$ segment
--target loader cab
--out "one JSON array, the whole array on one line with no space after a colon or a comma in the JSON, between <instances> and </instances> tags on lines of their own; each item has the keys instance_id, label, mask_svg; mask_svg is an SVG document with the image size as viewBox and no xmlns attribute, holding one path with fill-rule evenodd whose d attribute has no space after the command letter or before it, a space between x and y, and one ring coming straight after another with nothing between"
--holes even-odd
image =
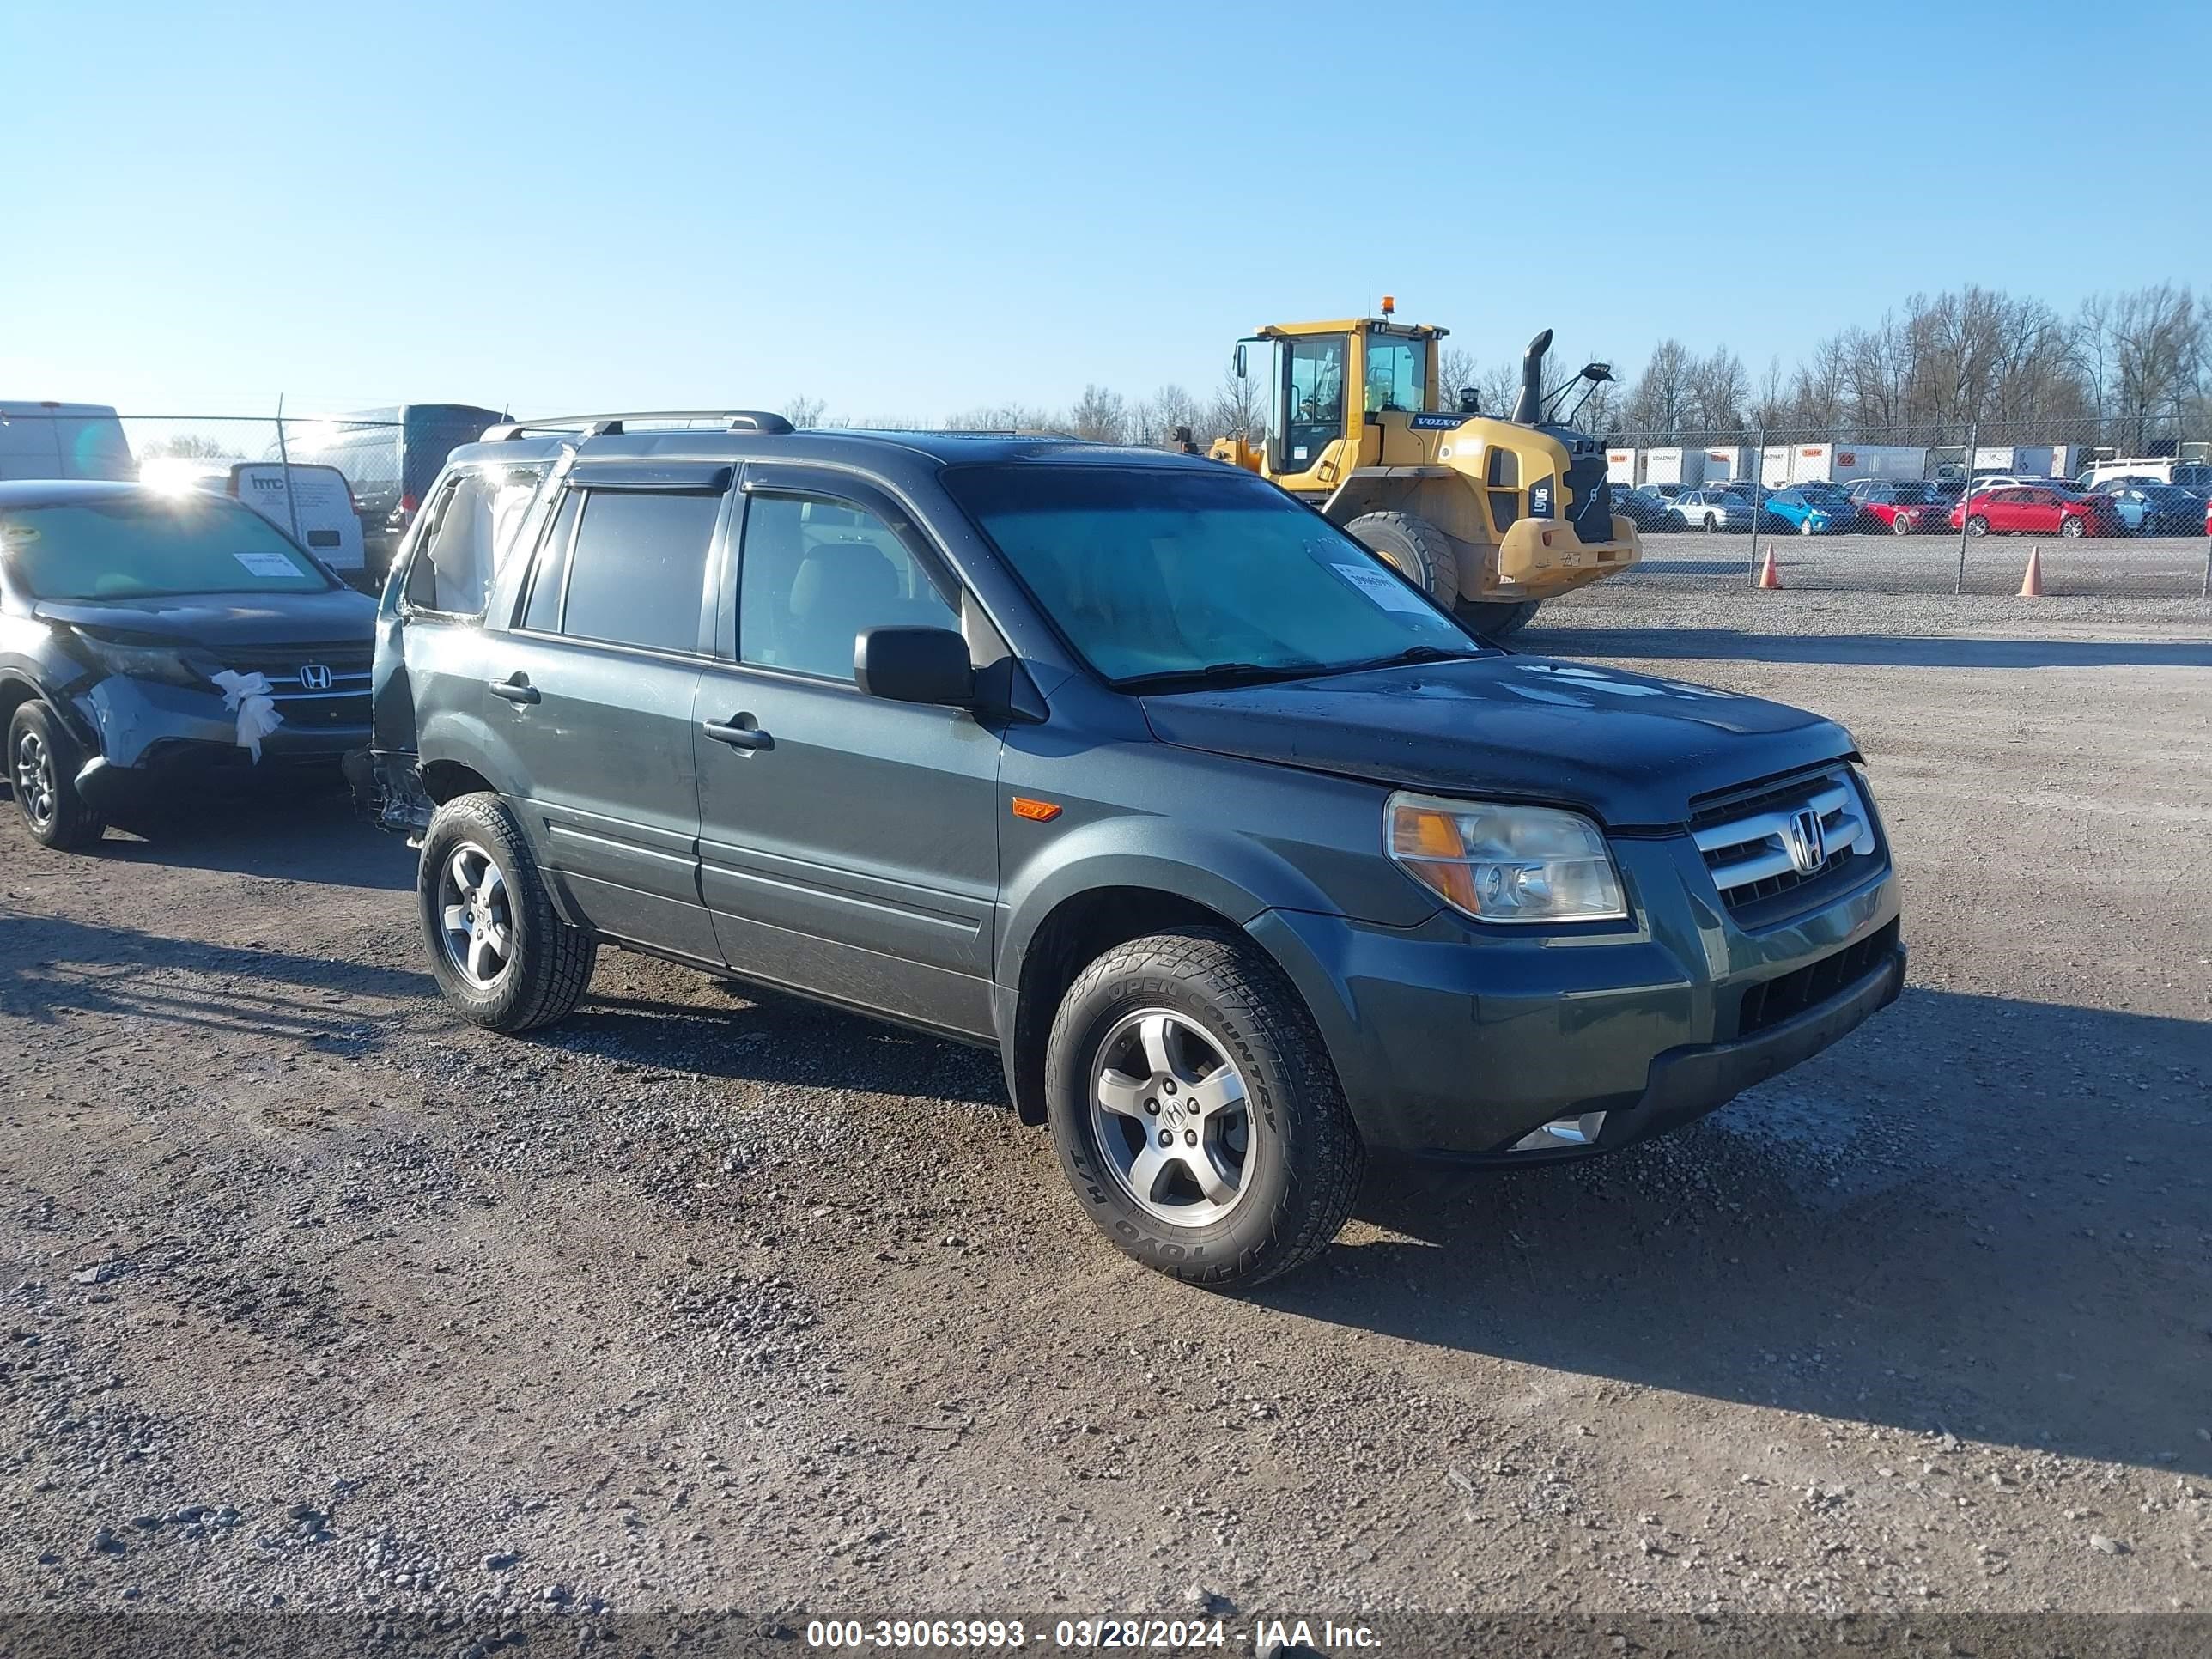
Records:
<instances>
[{"instance_id":1,"label":"loader cab","mask_svg":"<svg viewBox=\"0 0 2212 1659\"><path fill-rule=\"evenodd\" d=\"M1269 326L1238 345L1238 373L1254 372L1246 348L1266 343L1274 349L1264 471L1292 491L1329 492L1354 468L1382 461L1389 428L1404 428L1409 417L1436 410L1436 342L1446 331L1425 325L1401 325L1387 319L1364 319Z\"/></svg>"}]
</instances>

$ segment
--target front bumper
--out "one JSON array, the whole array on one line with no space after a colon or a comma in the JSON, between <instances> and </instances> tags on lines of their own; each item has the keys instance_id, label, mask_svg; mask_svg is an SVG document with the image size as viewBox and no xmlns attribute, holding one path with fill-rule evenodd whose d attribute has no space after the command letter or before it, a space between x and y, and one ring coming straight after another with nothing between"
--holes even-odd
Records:
<instances>
[{"instance_id":1,"label":"front bumper","mask_svg":"<svg viewBox=\"0 0 2212 1659\"><path fill-rule=\"evenodd\" d=\"M1467 597L1487 602L1549 599L1630 568L1640 558L1640 540L1635 526L1626 515L1612 515L1612 541L1595 544L1583 541L1572 522L1563 519L1520 519L1507 528L1498 548L1494 571L1484 571L1486 580L1471 591L1462 586Z\"/></svg>"},{"instance_id":2,"label":"front bumper","mask_svg":"<svg viewBox=\"0 0 2212 1659\"><path fill-rule=\"evenodd\" d=\"M135 782L252 767L252 756L238 741L238 718L218 693L112 675L71 698L70 715L94 752L76 779L80 791L95 808L115 800ZM277 701L286 722L261 739L261 767L336 763L368 741L368 698L362 696L358 710L324 702L291 712Z\"/></svg>"},{"instance_id":3,"label":"front bumper","mask_svg":"<svg viewBox=\"0 0 2212 1659\"><path fill-rule=\"evenodd\" d=\"M1689 1120L1820 1051L1894 999L1903 982L1904 949L1897 940L1898 880L1885 855L1863 882L1810 911L1753 933L1739 927L1716 895L1700 856L1686 836L1616 843L1616 855L1640 920L1633 933L1594 927L1534 938L1440 915L1413 929L1390 928L1307 913L1269 911L1251 929L1297 982L1320 1026L1351 1107L1370 1147L1463 1160L1522 1162L1612 1149ZM1833 959L1856 963L1856 971L1784 1020L1747 1030L1747 993ZM1553 1151L1512 1151L1547 1125L1601 1111L1604 1126L1586 1143Z\"/></svg>"}]
</instances>

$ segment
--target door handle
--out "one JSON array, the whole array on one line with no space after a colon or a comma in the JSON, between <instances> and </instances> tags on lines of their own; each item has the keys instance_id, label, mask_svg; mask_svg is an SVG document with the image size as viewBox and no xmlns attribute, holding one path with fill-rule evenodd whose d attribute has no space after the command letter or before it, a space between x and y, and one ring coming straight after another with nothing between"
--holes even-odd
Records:
<instances>
[{"instance_id":1,"label":"door handle","mask_svg":"<svg viewBox=\"0 0 2212 1659\"><path fill-rule=\"evenodd\" d=\"M773 748L773 740L769 734L755 726L750 714L739 714L729 722L704 721L702 728L710 738L734 748L750 750L764 750Z\"/></svg>"},{"instance_id":2,"label":"door handle","mask_svg":"<svg viewBox=\"0 0 2212 1659\"><path fill-rule=\"evenodd\" d=\"M541 692L529 684L526 676L519 672L504 681L496 681L489 684L489 689L493 694L513 703L525 705L538 704L541 700Z\"/></svg>"}]
</instances>

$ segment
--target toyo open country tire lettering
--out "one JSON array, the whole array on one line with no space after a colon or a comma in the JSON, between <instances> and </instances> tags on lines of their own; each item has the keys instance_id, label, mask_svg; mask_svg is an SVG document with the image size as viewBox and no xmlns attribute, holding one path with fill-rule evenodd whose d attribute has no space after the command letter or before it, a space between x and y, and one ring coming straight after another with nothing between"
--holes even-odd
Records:
<instances>
[{"instance_id":1,"label":"toyo open country tire lettering","mask_svg":"<svg viewBox=\"0 0 2212 1659\"><path fill-rule=\"evenodd\" d=\"M44 846L57 850L79 850L99 842L106 826L78 795L74 780L85 758L77 744L46 704L34 700L19 705L8 724L6 755L8 780L15 804L27 830Z\"/></svg>"},{"instance_id":2,"label":"toyo open country tire lettering","mask_svg":"<svg viewBox=\"0 0 2212 1659\"><path fill-rule=\"evenodd\" d=\"M1195 928L1151 936L1115 947L1085 969L1066 993L1049 1036L1046 1064L1048 1121L1066 1177L1089 1215L1110 1241L1138 1261L1188 1282L1220 1290L1245 1289L1292 1269L1323 1250L1349 1214L1364 1170L1364 1151L1317 1030L1291 982L1259 948L1230 931Z\"/></svg>"},{"instance_id":3,"label":"toyo open country tire lettering","mask_svg":"<svg viewBox=\"0 0 2212 1659\"><path fill-rule=\"evenodd\" d=\"M425 835L418 871L418 907L425 942L440 988L448 1003L472 1022L495 1030L514 1033L556 1023L573 1011L588 984L596 959L596 940L559 919L511 811L496 795L472 793L439 806Z\"/></svg>"}]
</instances>

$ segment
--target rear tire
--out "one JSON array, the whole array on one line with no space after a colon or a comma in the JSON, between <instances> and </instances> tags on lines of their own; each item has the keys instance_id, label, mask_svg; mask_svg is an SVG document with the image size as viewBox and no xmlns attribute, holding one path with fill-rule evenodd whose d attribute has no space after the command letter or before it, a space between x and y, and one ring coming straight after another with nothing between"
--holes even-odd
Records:
<instances>
[{"instance_id":1,"label":"rear tire","mask_svg":"<svg viewBox=\"0 0 2212 1659\"><path fill-rule=\"evenodd\" d=\"M1913 532L1914 522L1911 517L1903 513L1893 514L1890 523L1891 533L1897 536L1905 536Z\"/></svg>"},{"instance_id":2,"label":"rear tire","mask_svg":"<svg viewBox=\"0 0 2212 1659\"><path fill-rule=\"evenodd\" d=\"M1522 629L1536 613L1540 602L1535 600L1517 601L1463 601L1457 608L1458 616L1480 637L1495 641L1510 636Z\"/></svg>"},{"instance_id":3,"label":"rear tire","mask_svg":"<svg viewBox=\"0 0 2212 1659\"><path fill-rule=\"evenodd\" d=\"M1708 533L1715 533L1721 527L1717 514L1708 512L1704 515L1703 528Z\"/></svg>"},{"instance_id":4,"label":"rear tire","mask_svg":"<svg viewBox=\"0 0 2212 1659\"><path fill-rule=\"evenodd\" d=\"M1116 945L1081 973L1063 998L1049 1036L1046 1063L1048 1122L1068 1181L1091 1219L1116 1247L1142 1264L1189 1283L1222 1290L1245 1290L1298 1267L1322 1251L1349 1215L1364 1171L1364 1151L1320 1035L1296 989L1270 957L1241 934L1224 929L1189 928ZM1179 1211L1194 1216L1194 1225L1171 1219Z\"/></svg>"},{"instance_id":5,"label":"rear tire","mask_svg":"<svg viewBox=\"0 0 2212 1659\"><path fill-rule=\"evenodd\" d=\"M1412 514L1391 512L1370 514L1355 519L1345 526L1346 532L1424 591L1442 608L1449 611L1459 599L1458 559L1450 540L1436 526Z\"/></svg>"},{"instance_id":6,"label":"rear tire","mask_svg":"<svg viewBox=\"0 0 2212 1659\"><path fill-rule=\"evenodd\" d=\"M38 842L53 850L77 851L100 842L105 831L105 822L87 805L76 787L75 779L84 761L83 752L52 709L44 702L28 701L18 707L9 723L7 742L8 777L15 801L27 829Z\"/></svg>"},{"instance_id":7,"label":"rear tire","mask_svg":"<svg viewBox=\"0 0 2212 1659\"><path fill-rule=\"evenodd\" d=\"M435 977L447 1002L471 1021L494 1030L515 1033L556 1023L572 1012L589 983L596 957L596 939L559 919L519 825L496 794L479 793L459 797L439 807L424 837L418 872L418 910Z\"/></svg>"}]
</instances>

